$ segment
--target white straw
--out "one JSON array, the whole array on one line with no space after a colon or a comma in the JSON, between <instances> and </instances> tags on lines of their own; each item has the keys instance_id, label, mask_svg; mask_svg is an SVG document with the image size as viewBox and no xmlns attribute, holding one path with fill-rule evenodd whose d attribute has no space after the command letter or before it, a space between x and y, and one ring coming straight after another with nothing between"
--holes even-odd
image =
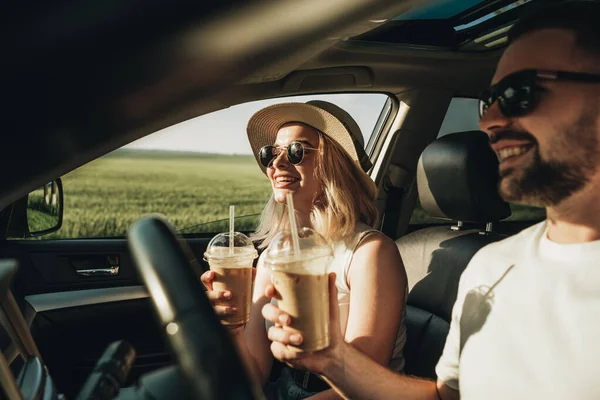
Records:
<instances>
[{"instance_id":1,"label":"white straw","mask_svg":"<svg viewBox=\"0 0 600 400\"><path fill-rule=\"evenodd\" d=\"M292 194L288 193L286 196L290 226L293 248L295 257L300 255L300 248L295 213Z\"/></svg>"},{"instance_id":2,"label":"white straw","mask_svg":"<svg viewBox=\"0 0 600 400\"><path fill-rule=\"evenodd\" d=\"M235 207L234 205L230 205L229 222L229 234L230 238L229 245L229 255L233 255L234 253L234 220L235 210L234 212Z\"/></svg>"}]
</instances>

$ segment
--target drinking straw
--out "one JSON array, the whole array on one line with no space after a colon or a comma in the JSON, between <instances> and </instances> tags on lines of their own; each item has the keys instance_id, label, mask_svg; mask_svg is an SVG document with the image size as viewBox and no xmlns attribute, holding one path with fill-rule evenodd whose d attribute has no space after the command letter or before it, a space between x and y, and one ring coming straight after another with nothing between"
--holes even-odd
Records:
<instances>
[{"instance_id":1,"label":"drinking straw","mask_svg":"<svg viewBox=\"0 0 600 400\"><path fill-rule=\"evenodd\" d=\"M230 256L234 254L234 216L235 212L234 210L235 206L234 205L230 205L229 214L229 234L230 238L229 245L229 254Z\"/></svg>"},{"instance_id":2,"label":"drinking straw","mask_svg":"<svg viewBox=\"0 0 600 400\"><path fill-rule=\"evenodd\" d=\"M288 209L288 213L291 233L294 255L299 256L300 254L300 248L295 213L292 194L288 193L286 196L286 198Z\"/></svg>"}]
</instances>

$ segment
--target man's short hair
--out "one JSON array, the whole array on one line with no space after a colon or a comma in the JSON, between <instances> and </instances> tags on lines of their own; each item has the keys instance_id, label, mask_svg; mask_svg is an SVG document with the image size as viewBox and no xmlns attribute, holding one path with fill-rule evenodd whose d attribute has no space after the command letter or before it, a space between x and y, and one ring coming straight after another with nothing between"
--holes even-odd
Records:
<instances>
[{"instance_id":1,"label":"man's short hair","mask_svg":"<svg viewBox=\"0 0 600 400\"><path fill-rule=\"evenodd\" d=\"M524 15L519 20L510 30L508 34L509 42L511 43L520 37L528 33L542 29L549 29L556 28L569 30L574 32L576 36L576 43L580 48L600 57L600 1L595 1L574 0L570 1L562 1L548 4L540 5L531 9Z\"/></svg>"}]
</instances>

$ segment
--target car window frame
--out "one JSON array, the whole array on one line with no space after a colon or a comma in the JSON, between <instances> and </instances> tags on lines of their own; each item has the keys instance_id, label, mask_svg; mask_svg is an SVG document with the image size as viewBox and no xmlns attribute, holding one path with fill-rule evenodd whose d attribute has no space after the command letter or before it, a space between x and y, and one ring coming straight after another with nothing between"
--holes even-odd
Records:
<instances>
[{"instance_id":1,"label":"car window frame","mask_svg":"<svg viewBox=\"0 0 600 400\"><path fill-rule=\"evenodd\" d=\"M387 122L388 122L393 110L394 95L384 91L347 91L345 92L316 92L308 94L301 93L270 98L260 98L243 102L237 104L233 104L229 107L217 110L195 117L196 118L208 115L214 112L223 111L235 106L268 100L292 101L294 98L312 96L359 95L382 95L386 97L370 134L364 144L365 150L374 164L376 158L372 153L375 144L380 140ZM121 235L111 236L100 235L96 236L56 237L46 237L43 235L36 238L46 241L53 240L91 240L124 239L126 234ZM213 237L216 232L182 232L180 236L187 237ZM124 145L73 169L63 176L73 172L116 151L124 149L127 144ZM214 221L210 221L193 225L190 227L218 223L219 219ZM150 133L143 137L148 137L165 129ZM191 226L186 226L177 230L185 231ZM238 216L241 218L253 215L255 214L250 214ZM372 152L368 152L368 145L371 151ZM138 218L144 216L141 214Z\"/></svg>"},{"instance_id":2,"label":"car window frame","mask_svg":"<svg viewBox=\"0 0 600 400\"><path fill-rule=\"evenodd\" d=\"M430 216L430 222L422 222L414 223L412 217L419 204L418 196L408 224L408 231L414 231L426 227L443 226L456 225L457 221L449 219L444 219ZM505 226L508 224L517 224L521 225L534 224L544 220L546 214L544 209L540 207L524 206L533 210L536 209L540 209L540 215L544 214L544 218L524 219L513 219L513 213L512 205L521 206L515 203L508 203L511 208L511 216L497 222ZM440 135L444 126L449 111L452 106L453 99L473 100L476 102L475 107L475 114L477 114L480 99L466 96L453 96L448 103L448 108L440 126L436 140L441 137L450 134L463 131L463 130L450 131ZM474 228L479 228L479 224L472 224ZM480 130L478 126L475 130Z\"/></svg>"}]
</instances>

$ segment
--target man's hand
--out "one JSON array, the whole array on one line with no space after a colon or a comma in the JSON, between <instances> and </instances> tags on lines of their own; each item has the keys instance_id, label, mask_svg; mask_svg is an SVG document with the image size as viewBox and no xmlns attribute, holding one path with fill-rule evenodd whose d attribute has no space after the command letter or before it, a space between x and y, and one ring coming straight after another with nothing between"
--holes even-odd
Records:
<instances>
[{"instance_id":1,"label":"man's hand","mask_svg":"<svg viewBox=\"0 0 600 400\"><path fill-rule=\"evenodd\" d=\"M272 341L271 350L275 358L293 367L305 369L317 373L322 373L328 362L340 358L343 347L347 345L342 337L339 316L339 311L337 301L337 289L335 285L336 273L329 273L329 285L330 331L330 344L328 348L317 352L301 352L290 350L287 345L300 345L303 339L302 333L290 327L291 317L283 312L277 307L270 303L266 304L262 310L263 317L274 324L268 331L268 337ZM265 288L265 296L269 298L281 299L272 283Z\"/></svg>"}]
</instances>

